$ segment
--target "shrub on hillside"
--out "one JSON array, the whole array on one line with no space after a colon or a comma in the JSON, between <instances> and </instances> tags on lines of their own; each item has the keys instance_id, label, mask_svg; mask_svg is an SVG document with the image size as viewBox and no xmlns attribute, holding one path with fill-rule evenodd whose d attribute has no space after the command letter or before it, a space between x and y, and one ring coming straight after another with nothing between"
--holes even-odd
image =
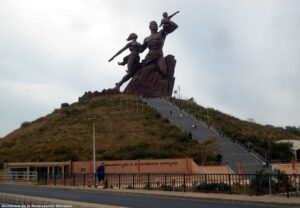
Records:
<instances>
[{"instance_id":1,"label":"shrub on hillside","mask_svg":"<svg viewBox=\"0 0 300 208\"><path fill-rule=\"evenodd\" d=\"M176 138L177 141L181 143L185 143L191 141L192 139L192 135L189 131L189 133L185 132L182 132L178 133L178 134Z\"/></svg>"},{"instance_id":2,"label":"shrub on hillside","mask_svg":"<svg viewBox=\"0 0 300 208\"><path fill-rule=\"evenodd\" d=\"M61 106L61 108L65 108L69 106L69 104L67 103L62 103Z\"/></svg>"},{"instance_id":3,"label":"shrub on hillside","mask_svg":"<svg viewBox=\"0 0 300 208\"><path fill-rule=\"evenodd\" d=\"M296 128L298 127L286 126L285 129L291 133L295 135L300 137L300 127Z\"/></svg>"},{"instance_id":4,"label":"shrub on hillside","mask_svg":"<svg viewBox=\"0 0 300 208\"><path fill-rule=\"evenodd\" d=\"M293 157L294 155L291 148L292 148L292 143L289 143L283 142L281 143L271 143L271 147L270 148L269 153L271 157L272 158L283 161L290 161Z\"/></svg>"},{"instance_id":5,"label":"shrub on hillside","mask_svg":"<svg viewBox=\"0 0 300 208\"><path fill-rule=\"evenodd\" d=\"M217 154L215 160L216 162L221 163L223 158L224 157L220 154Z\"/></svg>"},{"instance_id":6,"label":"shrub on hillside","mask_svg":"<svg viewBox=\"0 0 300 208\"><path fill-rule=\"evenodd\" d=\"M30 122L26 121L21 124L21 128L22 128L26 127L30 125Z\"/></svg>"}]
</instances>

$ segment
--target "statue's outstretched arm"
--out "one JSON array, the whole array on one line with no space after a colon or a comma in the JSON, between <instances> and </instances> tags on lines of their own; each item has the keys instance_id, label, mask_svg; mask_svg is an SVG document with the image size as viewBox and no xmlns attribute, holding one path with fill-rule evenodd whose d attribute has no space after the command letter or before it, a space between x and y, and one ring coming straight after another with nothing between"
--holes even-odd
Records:
<instances>
[{"instance_id":1,"label":"statue's outstretched arm","mask_svg":"<svg viewBox=\"0 0 300 208\"><path fill-rule=\"evenodd\" d=\"M130 43L129 43L126 45L120 50L110 59L108 61L110 62L111 61L117 56L130 47Z\"/></svg>"},{"instance_id":2,"label":"statue's outstretched arm","mask_svg":"<svg viewBox=\"0 0 300 208\"><path fill-rule=\"evenodd\" d=\"M174 13L167 18L170 19L178 13L180 12L178 11Z\"/></svg>"}]
</instances>

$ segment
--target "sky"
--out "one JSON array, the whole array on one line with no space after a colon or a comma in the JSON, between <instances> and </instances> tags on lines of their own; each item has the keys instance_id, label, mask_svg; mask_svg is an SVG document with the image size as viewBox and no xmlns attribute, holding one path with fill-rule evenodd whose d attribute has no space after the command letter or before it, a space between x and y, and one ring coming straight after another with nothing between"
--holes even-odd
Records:
<instances>
[{"instance_id":1,"label":"sky","mask_svg":"<svg viewBox=\"0 0 300 208\"><path fill-rule=\"evenodd\" d=\"M173 0L87 0L0 0L0 138L21 126L24 121L32 121L51 112L63 103L75 103L84 92L112 88L125 74L126 67L116 65L129 51L124 52L112 61L107 61L127 43L126 39L130 33L135 32L139 36L138 41L142 42L150 33L148 26L150 21L154 20L160 22L163 12L173 13L178 10L181 12L171 19L179 25L178 29L167 37L164 47L164 55L173 54L177 61L175 72L176 81L174 90L180 86L180 97L185 98L194 98L198 104L216 109L244 120L254 119L257 123L279 126L300 126L300 1L296 0ZM140 55L143 60L147 51Z\"/></svg>"}]
</instances>

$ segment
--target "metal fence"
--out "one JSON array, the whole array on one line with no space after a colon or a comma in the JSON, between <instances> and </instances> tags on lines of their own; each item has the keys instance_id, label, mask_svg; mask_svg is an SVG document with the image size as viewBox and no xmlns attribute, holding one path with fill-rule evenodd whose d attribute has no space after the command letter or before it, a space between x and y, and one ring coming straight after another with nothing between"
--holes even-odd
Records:
<instances>
[{"instance_id":1,"label":"metal fence","mask_svg":"<svg viewBox=\"0 0 300 208\"><path fill-rule=\"evenodd\" d=\"M153 190L176 191L183 191L213 193L244 194L251 195L265 195L272 194L288 196L295 195L300 196L300 174L286 175L288 174L143 174L134 174L106 174L104 183L100 184L105 188L118 189L138 189ZM84 173L76 173L74 174L48 177L47 175L39 175L37 178L37 184L46 185L80 186L94 186L94 178L96 182L96 174Z\"/></svg>"},{"instance_id":2,"label":"metal fence","mask_svg":"<svg viewBox=\"0 0 300 208\"><path fill-rule=\"evenodd\" d=\"M0 181L5 181L22 182L26 182L35 183L37 180L38 175L37 172L1 172L0 175Z\"/></svg>"}]
</instances>

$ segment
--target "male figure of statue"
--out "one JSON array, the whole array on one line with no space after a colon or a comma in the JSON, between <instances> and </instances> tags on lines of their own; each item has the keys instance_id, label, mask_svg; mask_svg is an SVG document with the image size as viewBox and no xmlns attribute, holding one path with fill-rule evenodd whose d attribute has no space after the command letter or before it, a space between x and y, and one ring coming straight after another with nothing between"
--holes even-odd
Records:
<instances>
[{"instance_id":1,"label":"male figure of statue","mask_svg":"<svg viewBox=\"0 0 300 208\"><path fill-rule=\"evenodd\" d=\"M162 75L166 75L167 73L167 66L164 57L162 49L165 41L166 36L171 33L175 30L177 29L178 25L172 21L168 21L168 27L164 28L159 31L158 30L158 26L156 21L151 21L149 25L149 27L151 34L146 38L145 38L141 51L142 53L148 47L149 51L145 58L142 62L142 66L153 64L157 65Z\"/></svg>"}]
</instances>

